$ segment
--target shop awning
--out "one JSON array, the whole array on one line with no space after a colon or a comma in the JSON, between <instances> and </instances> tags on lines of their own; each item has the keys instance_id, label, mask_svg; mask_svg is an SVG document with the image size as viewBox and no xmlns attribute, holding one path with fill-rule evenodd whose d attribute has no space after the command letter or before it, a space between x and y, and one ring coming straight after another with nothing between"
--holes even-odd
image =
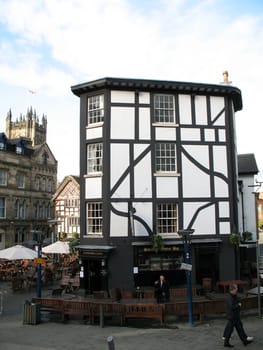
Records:
<instances>
[{"instance_id":1,"label":"shop awning","mask_svg":"<svg viewBox=\"0 0 263 350\"><path fill-rule=\"evenodd\" d=\"M79 251L80 255L80 256L85 257L98 257L98 258L107 256L112 250L116 249L116 247L115 246L107 245L78 245L74 248Z\"/></svg>"},{"instance_id":2,"label":"shop awning","mask_svg":"<svg viewBox=\"0 0 263 350\"><path fill-rule=\"evenodd\" d=\"M195 238L197 239L192 238L191 243L192 244L206 244L217 243L221 243L222 241L222 239L218 238ZM181 240L168 240L170 241L163 240L163 244L164 246L179 245L183 245L183 241ZM149 241L136 241L131 243L134 246L150 246L153 244Z\"/></svg>"}]
</instances>

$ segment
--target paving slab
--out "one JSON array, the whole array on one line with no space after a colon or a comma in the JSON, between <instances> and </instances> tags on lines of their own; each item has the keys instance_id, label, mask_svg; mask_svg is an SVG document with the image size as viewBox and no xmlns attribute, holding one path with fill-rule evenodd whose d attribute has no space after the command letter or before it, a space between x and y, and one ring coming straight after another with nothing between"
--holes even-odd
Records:
<instances>
[{"instance_id":1,"label":"paving slab","mask_svg":"<svg viewBox=\"0 0 263 350\"><path fill-rule=\"evenodd\" d=\"M36 295L35 290L23 292L12 292L6 283L0 285L0 290L3 296L3 309L0 318L0 350L108 350L109 346L107 340L109 336L113 337L115 350L185 350L223 349L222 335L225 323L225 319L221 316L207 319L202 323L196 322L194 327L189 326L187 320L177 320L173 323L169 323L168 327L160 327L158 322L149 323L142 321L129 320L128 325L124 327L114 326L106 323L104 328L100 328L98 324L94 325L84 324L78 319L70 319L66 324L50 319L47 316L40 324L34 325L27 325L22 323L22 308L26 300L29 300ZM255 336L255 341L247 347L256 350L263 350L263 320L257 316L257 310L252 310L243 315L243 321L245 329L249 336ZM235 332L231 341L235 349L245 349ZM44 297L50 294L50 289L47 288L41 292Z\"/></svg>"}]
</instances>

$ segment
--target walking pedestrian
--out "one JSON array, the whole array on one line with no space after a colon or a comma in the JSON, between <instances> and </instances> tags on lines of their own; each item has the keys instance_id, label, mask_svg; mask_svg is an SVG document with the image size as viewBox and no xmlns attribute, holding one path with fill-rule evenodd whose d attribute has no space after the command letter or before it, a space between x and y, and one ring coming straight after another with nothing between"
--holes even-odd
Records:
<instances>
[{"instance_id":1,"label":"walking pedestrian","mask_svg":"<svg viewBox=\"0 0 263 350\"><path fill-rule=\"evenodd\" d=\"M246 333L243 326L240 315L241 302L237 294L238 288L236 284L234 284L229 286L229 292L226 299L226 312L227 322L224 331L223 340L224 338L224 347L233 347L229 341L235 327L239 337L245 346L249 344L253 341L253 337L249 337Z\"/></svg>"}]
</instances>

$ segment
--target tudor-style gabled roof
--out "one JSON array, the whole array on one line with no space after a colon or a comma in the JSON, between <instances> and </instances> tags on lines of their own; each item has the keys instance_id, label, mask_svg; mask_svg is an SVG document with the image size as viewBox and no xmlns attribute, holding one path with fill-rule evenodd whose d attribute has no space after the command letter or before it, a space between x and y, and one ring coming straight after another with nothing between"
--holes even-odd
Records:
<instances>
[{"instance_id":1,"label":"tudor-style gabled roof","mask_svg":"<svg viewBox=\"0 0 263 350\"><path fill-rule=\"evenodd\" d=\"M59 185L52 199L53 201L58 197L59 197L62 192L67 186L70 182L73 182L79 189L80 183L80 177L78 176L72 175L68 175L66 176L65 176L61 183Z\"/></svg>"},{"instance_id":2,"label":"tudor-style gabled roof","mask_svg":"<svg viewBox=\"0 0 263 350\"><path fill-rule=\"evenodd\" d=\"M251 154L242 154L238 155L238 174L241 175L252 174L250 175L256 174L259 172L254 154L250 153Z\"/></svg>"},{"instance_id":3,"label":"tudor-style gabled roof","mask_svg":"<svg viewBox=\"0 0 263 350\"><path fill-rule=\"evenodd\" d=\"M220 96L232 96L235 111L238 111L242 109L242 100L241 91L236 87L224 84L211 84L186 82L155 80L137 79L132 79L116 78L106 77L101 79L96 80L76 85L71 87L72 92L79 97L83 94L105 88L125 90L132 90L136 89L160 92L188 94L194 93L198 94Z\"/></svg>"}]
</instances>

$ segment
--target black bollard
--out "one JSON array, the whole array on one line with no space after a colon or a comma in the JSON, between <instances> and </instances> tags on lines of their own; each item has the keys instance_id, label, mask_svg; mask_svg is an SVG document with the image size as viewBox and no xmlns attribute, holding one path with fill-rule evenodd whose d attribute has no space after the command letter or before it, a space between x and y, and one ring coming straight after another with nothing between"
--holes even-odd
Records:
<instances>
[{"instance_id":1,"label":"black bollard","mask_svg":"<svg viewBox=\"0 0 263 350\"><path fill-rule=\"evenodd\" d=\"M109 336L107 339L109 350L115 350L114 341L112 336Z\"/></svg>"}]
</instances>

